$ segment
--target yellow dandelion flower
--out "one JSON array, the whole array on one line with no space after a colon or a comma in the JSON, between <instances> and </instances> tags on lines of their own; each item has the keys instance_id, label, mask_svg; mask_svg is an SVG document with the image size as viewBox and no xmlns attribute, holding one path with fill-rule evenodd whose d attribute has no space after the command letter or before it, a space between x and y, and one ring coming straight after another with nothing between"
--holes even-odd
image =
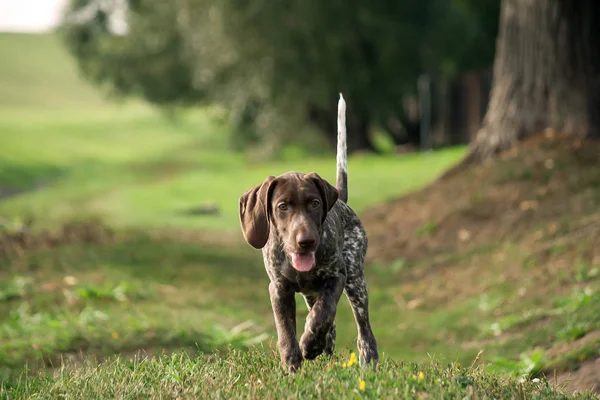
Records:
<instances>
[{"instance_id":1,"label":"yellow dandelion flower","mask_svg":"<svg viewBox=\"0 0 600 400\"><path fill-rule=\"evenodd\" d=\"M424 373L420 371L418 375L418 377L420 380L424 379Z\"/></svg>"},{"instance_id":2,"label":"yellow dandelion flower","mask_svg":"<svg viewBox=\"0 0 600 400\"><path fill-rule=\"evenodd\" d=\"M364 391L365 389L366 384L364 380L360 380L359 385L359 389L360 391Z\"/></svg>"},{"instance_id":3,"label":"yellow dandelion flower","mask_svg":"<svg viewBox=\"0 0 600 400\"><path fill-rule=\"evenodd\" d=\"M350 358L347 364L347 367L351 367L353 365L357 363L357 359L355 353L351 353Z\"/></svg>"},{"instance_id":4,"label":"yellow dandelion flower","mask_svg":"<svg viewBox=\"0 0 600 400\"><path fill-rule=\"evenodd\" d=\"M117 332L113 332L112 335L113 339L117 339L119 338L119 334Z\"/></svg>"}]
</instances>

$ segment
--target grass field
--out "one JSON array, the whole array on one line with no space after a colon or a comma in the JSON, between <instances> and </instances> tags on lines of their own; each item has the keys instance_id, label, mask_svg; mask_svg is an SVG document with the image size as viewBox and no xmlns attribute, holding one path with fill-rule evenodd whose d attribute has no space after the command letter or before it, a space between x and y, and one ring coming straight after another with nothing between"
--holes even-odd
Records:
<instances>
[{"instance_id":1,"label":"grass field","mask_svg":"<svg viewBox=\"0 0 600 400\"><path fill-rule=\"evenodd\" d=\"M455 363L447 364L428 362L420 365L396 362L390 359L383 359L376 373L370 370L363 370L356 365L344 366L351 357L341 354L330 360L321 359L306 366L297 375L283 376L278 372L277 354L259 349L246 352L232 351L202 359L186 354L177 354L150 359L144 358L129 360L115 359L98 366L90 363L74 370L64 369L56 379L39 378L18 384L10 394L26 397L34 395L38 398L96 398L100 397L119 398L253 398L270 399L293 398L336 399L342 398L373 399L387 398L396 399L435 398L493 398L508 399L512 398L561 399L573 398L592 399L590 394L571 397L554 390L549 382L545 380L519 382L515 379L486 374L481 368L463 367Z\"/></svg>"},{"instance_id":2,"label":"grass field","mask_svg":"<svg viewBox=\"0 0 600 400\"><path fill-rule=\"evenodd\" d=\"M307 366L298 376L282 376L274 349L274 329L267 291L268 282L259 253L244 243L238 230L237 201L240 194L268 176L291 170L317 171L323 178L334 180L335 157L311 157L296 151L285 159L266 161L228 150L228 130L211 109L189 111L175 121L165 120L158 111L138 103L111 104L77 77L76 68L52 36L0 34L0 52L11 55L0 66L0 314L0 381L0 398L33 397L57 398L134 397L249 397L272 398L288 397L425 398L452 398L470 396L477 398L561 398L549 381L531 382L549 363L567 363L596 354L600 340L553 358L536 348L554 343L560 337L574 340L598 327L600 311L593 263L580 263L580 282L557 295L545 306L529 293L516 301L515 288L496 280L487 293L457 289L454 301L437 298L421 285L439 286L449 279L447 273L423 284L413 278L440 261L432 256L412 263L402 259L367 265L374 330L385 359L378 373L341 367L355 347L356 330L347 301L342 299L337 319L339 355ZM424 186L462 156L465 148L453 148L421 155L354 156L349 160L350 204L359 212ZM528 257L526 249L498 241L474 250L447 254L446 266L486 263L501 253L517 264ZM525 331L524 326L546 312L553 320L546 332ZM194 208L217 207L217 214L193 215ZM307 315L305 304L298 298L299 322ZM490 264L489 281L504 264ZM227 347L242 349L259 345L249 352L228 352ZM424 227L414 234L422 237L436 229ZM99 366L95 359L110 359ZM425 296L425 305L416 305Z\"/></svg>"},{"instance_id":3,"label":"grass field","mask_svg":"<svg viewBox=\"0 0 600 400\"><path fill-rule=\"evenodd\" d=\"M272 162L253 162L240 153L227 151L227 131L201 112L185 116L175 124L165 120L158 114L141 107L132 106L112 112L48 115L36 118L0 113L0 130L5 133L0 156L0 186L15 190L42 186L45 190L32 190L0 204L0 213L33 213L44 216L44 220L58 220L85 213L104 216L111 224L162 227L168 225L190 228L206 228L224 230L238 229L237 198L248 188L260 183L270 174L277 174L292 170L318 171L325 179L335 179L335 156L324 158L301 158ZM359 211L370 205L386 200L402 192L424 185L460 156L462 149L449 149L430 156L410 155L402 158L366 156L351 159L349 164L352 189L352 205ZM202 218L190 218L185 211L208 203L217 205L221 211L220 215Z\"/></svg>"},{"instance_id":4,"label":"grass field","mask_svg":"<svg viewBox=\"0 0 600 400\"><path fill-rule=\"evenodd\" d=\"M29 117L35 117L36 114L45 110L68 110L96 109L107 104L100 93L91 86L84 84L78 75L76 65L61 46L55 36L49 35L0 33L0 46L3 56L0 65L0 107L5 111L23 109L37 112L28 113Z\"/></svg>"}]
</instances>

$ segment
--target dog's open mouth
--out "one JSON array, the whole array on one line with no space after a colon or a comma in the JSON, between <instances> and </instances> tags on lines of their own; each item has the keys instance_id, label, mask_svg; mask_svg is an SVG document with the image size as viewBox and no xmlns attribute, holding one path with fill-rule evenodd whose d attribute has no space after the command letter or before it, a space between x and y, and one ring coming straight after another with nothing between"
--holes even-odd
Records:
<instances>
[{"instance_id":1,"label":"dog's open mouth","mask_svg":"<svg viewBox=\"0 0 600 400\"><path fill-rule=\"evenodd\" d=\"M315 251L301 254L295 253L291 253L291 259L293 267L297 270L301 272L305 272L310 271L313 267L315 263Z\"/></svg>"}]
</instances>

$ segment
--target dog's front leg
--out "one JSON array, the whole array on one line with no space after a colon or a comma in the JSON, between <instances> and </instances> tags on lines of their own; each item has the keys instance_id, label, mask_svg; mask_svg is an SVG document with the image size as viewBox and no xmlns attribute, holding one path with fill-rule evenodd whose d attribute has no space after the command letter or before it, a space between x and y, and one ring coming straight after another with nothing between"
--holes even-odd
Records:
<instances>
[{"instance_id":1,"label":"dog's front leg","mask_svg":"<svg viewBox=\"0 0 600 400\"><path fill-rule=\"evenodd\" d=\"M305 329L300 341L300 347L304 358L309 359L313 359L327 350L328 353L333 353L333 347L335 340L335 318L338 303L344 288L345 280L345 276L338 276L327 279L314 304L311 308L306 320Z\"/></svg>"},{"instance_id":2,"label":"dog's front leg","mask_svg":"<svg viewBox=\"0 0 600 400\"><path fill-rule=\"evenodd\" d=\"M290 372L295 372L299 369L302 362L302 357L296 335L296 315L295 292L285 284L276 282L271 282L269 286L269 291L278 337L278 348L280 355L282 361Z\"/></svg>"}]
</instances>

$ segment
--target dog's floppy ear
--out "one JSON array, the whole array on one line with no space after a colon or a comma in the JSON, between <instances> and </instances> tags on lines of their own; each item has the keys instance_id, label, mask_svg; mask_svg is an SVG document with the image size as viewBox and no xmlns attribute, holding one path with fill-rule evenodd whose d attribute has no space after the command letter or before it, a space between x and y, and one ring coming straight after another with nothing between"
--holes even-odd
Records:
<instances>
[{"instance_id":1,"label":"dog's floppy ear","mask_svg":"<svg viewBox=\"0 0 600 400\"><path fill-rule=\"evenodd\" d=\"M333 206L337 200L339 194L336 188L323 179L316 173L312 172L312 173L307 174L307 178L313 181L317 187L321 195L324 213L323 214L322 221L324 221L328 212Z\"/></svg>"},{"instance_id":2,"label":"dog's floppy ear","mask_svg":"<svg viewBox=\"0 0 600 400\"><path fill-rule=\"evenodd\" d=\"M239 216L242 230L245 240L253 247L257 249L263 248L268 240L270 220L268 210L269 200L272 187L275 177L270 175L263 183L252 188L245 192L239 199Z\"/></svg>"}]
</instances>

